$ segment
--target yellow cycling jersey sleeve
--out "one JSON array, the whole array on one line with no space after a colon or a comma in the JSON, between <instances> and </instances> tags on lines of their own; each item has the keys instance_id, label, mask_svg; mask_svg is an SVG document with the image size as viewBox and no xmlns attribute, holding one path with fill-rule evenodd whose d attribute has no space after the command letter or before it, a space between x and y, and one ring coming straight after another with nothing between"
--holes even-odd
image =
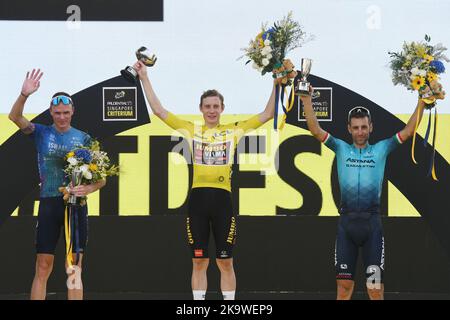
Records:
<instances>
[{"instance_id":1,"label":"yellow cycling jersey sleeve","mask_svg":"<svg viewBox=\"0 0 450 320\"><path fill-rule=\"evenodd\" d=\"M243 136L248 133L252 130L256 129L265 123L260 121L259 116L260 115L254 115L254 116L248 119L249 120L234 122L236 123L231 123L225 126L228 129L232 129L234 130L234 134L238 140Z\"/></svg>"},{"instance_id":2,"label":"yellow cycling jersey sleeve","mask_svg":"<svg viewBox=\"0 0 450 320\"><path fill-rule=\"evenodd\" d=\"M193 123L189 121L183 120L179 118L170 112L168 112L168 114L167 118L163 120L167 125L183 134L184 135L190 138L193 136L194 130L194 125Z\"/></svg>"}]
</instances>

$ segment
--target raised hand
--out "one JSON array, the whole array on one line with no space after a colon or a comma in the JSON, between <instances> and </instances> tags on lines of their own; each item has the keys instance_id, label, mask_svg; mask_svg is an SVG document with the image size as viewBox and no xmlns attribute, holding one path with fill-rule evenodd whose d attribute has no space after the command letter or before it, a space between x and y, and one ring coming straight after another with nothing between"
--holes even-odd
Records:
<instances>
[{"instance_id":1,"label":"raised hand","mask_svg":"<svg viewBox=\"0 0 450 320\"><path fill-rule=\"evenodd\" d=\"M141 79L147 77L147 66L142 62L138 60L133 66L133 67L137 72L139 76Z\"/></svg>"},{"instance_id":2,"label":"raised hand","mask_svg":"<svg viewBox=\"0 0 450 320\"><path fill-rule=\"evenodd\" d=\"M312 97L314 93L314 88L310 85L309 89L309 93L311 94L307 95L299 95L299 97L303 104L308 103L312 104L311 103Z\"/></svg>"},{"instance_id":3,"label":"raised hand","mask_svg":"<svg viewBox=\"0 0 450 320\"><path fill-rule=\"evenodd\" d=\"M434 94L434 98L443 100L445 97L445 92L442 88L442 84L436 82L435 84L432 84L432 89Z\"/></svg>"},{"instance_id":4,"label":"raised hand","mask_svg":"<svg viewBox=\"0 0 450 320\"><path fill-rule=\"evenodd\" d=\"M26 96L28 96L32 94L36 91L37 91L40 85L40 80L43 74L38 68L37 72L34 68L31 73L27 71L26 79L25 79L23 84L21 93Z\"/></svg>"}]
</instances>

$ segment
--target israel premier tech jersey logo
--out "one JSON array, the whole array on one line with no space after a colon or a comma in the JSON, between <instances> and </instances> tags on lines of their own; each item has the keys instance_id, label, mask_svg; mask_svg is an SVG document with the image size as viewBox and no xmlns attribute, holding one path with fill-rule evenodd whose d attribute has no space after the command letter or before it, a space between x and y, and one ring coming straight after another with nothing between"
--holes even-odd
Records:
<instances>
[{"instance_id":1,"label":"israel premier tech jersey logo","mask_svg":"<svg viewBox=\"0 0 450 320\"><path fill-rule=\"evenodd\" d=\"M103 121L137 121L137 91L135 87L103 87Z\"/></svg>"}]
</instances>

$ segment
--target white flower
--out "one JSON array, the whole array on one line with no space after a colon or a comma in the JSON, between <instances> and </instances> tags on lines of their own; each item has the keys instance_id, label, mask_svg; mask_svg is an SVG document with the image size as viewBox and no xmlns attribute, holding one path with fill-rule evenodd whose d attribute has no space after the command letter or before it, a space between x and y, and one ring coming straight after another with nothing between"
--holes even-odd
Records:
<instances>
[{"instance_id":1,"label":"white flower","mask_svg":"<svg viewBox=\"0 0 450 320\"><path fill-rule=\"evenodd\" d=\"M410 76L410 80L414 80L416 77L416 75L411 74Z\"/></svg>"},{"instance_id":2,"label":"white flower","mask_svg":"<svg viewBox=\"0 0 450 320\"><path fill-rule=\"evenodd\" d=\"M80 168L81 172L83 172L83 174L88 171L89 171L89 166L86 164L82 165Z\"/></svg>"},{"instance_id":3,"label":"white flower","mask_svg":"<svg viewBox=\"0 0 450 320\"><path fill-rule=\"evenodd\" d=\"M76 158L72 157L68 158L67 161L68 161L70 165L76 165L78 162Z\"/></svg>"},{"instance_id":4,"label":"white flower","mask_svg":"<svg viewBox=\"0 0 450 320\"><path fill-rule=\"evenodd\" d=\"M270 46L271 42L269 39L267 39L264 41L264 45L266 46Z\"/></svg>"},{"instance_id":5,"label":"white flower","mask_svg":"<svg viewBox=\"0 0 450 320\"><path fill-rule=\"evenodd\" d=\"M88 170L86 171L84 171L83 174L84 178L88 179L86 180L91 180L92 178L92 173Z\"/></svg>"},{"instance_id":6,"label":"white flower","mask_svg":"<svg viewBox=\"0 0 450 320\"><path fill-rule=\"evenodd\" d=\"M263 66L267 66L269 63L270 62L269 59L265 58L261 60L263 61L262 62Z\"/></svg>"},{"instance_id":7,"label":"white flower","mask_svg":"<svg viewBox=\"0 0 450 320\"><path fill-rule=\"evenodd\" d=\"M266 56L266 55L271 53L272 52L272 48L270 46L266 46L261 50L261 54L264 56Z\"/></svg>"},{"instance_id":8,"label":"white flower","mask_svg":"<svg viewBox=\"0 0 450 320\"><path fill-rule=\"evenodd\" d=\"M252 67L257 70L261 67L255 62L253 62Z\"/></svg>"},{"instance_id":9,"label":"white flower","mask_svg":"<svg viewBox=\"0 0 450 320\"><path fill-rule=\"evenodd\" d=\"M271 55L270 53L266 55L266 58L270 60L272 57L272 53Z\"/></svg>"},{"instance_id":10,"label":"white flower","mask_svg":"<svg viewBox=\"0 0 450 320\"><path fill-rule=\"evenodd\" d=\"M407 61L408 60L412 60L413 56L414 55L408 54L406 56Z\"/></svg>"},{"instance_id":11,"label":"white flower","mask_svg":"<svg viewBox=\"0 0 450 320\"><path fill-rule=\"evenodd\" d=\"M411 69L411 74L416 76L417 75L419 74L419 69L416 67L415 67Z\"/></svg>"},{"instance_id":12,"label":"white flower","mask_svg":"<svg viewBox=\"0 0 450 320\"><path fill-rule=\"evenodd\" d=\"M419 74L421 77L425 77L427 73L425 70L419 70Z\"/></svg>"}]
</instances>

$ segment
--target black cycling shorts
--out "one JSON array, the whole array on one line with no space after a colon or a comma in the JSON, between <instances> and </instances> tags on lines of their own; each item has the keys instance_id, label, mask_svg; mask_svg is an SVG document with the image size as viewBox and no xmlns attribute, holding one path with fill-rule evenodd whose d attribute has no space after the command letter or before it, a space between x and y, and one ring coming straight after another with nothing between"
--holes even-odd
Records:
<instances>
[{"instance_id":1,"label":"black cycling shorts","mask_svg":"<svg viewBox=\"0 0 450 320\"><path fill-rule=\"evenodd\" d=\"M65 204L62 197L48 197L46 198L40 198L40 202L38 215L38 219L36 227L36 250L38 254L54 254L61 230L64 226ZM84 252L88 239L88 214L87 205L78 208L77 220L78 236L74 237L74 241L79 241L80 253ZM75 249L78 243L73 243L73 253L75 253Z\"/></svg>"},{"instance_id":2,"label":"black cycling shorts","mask_svg":"<svg viewBox=\"0 0 450 320\"><path fill-rule=\"evenodd\" d=\"M353 280L354 278L357 260L360 246L362 248L363 260L367 281L373 283L382 283L383 279L385 254L384 249L384 238L380 215L371 213L347 213L341 215L339 219L335 250L335 256L336 278L339 280Z\"/></svg>"},{"instance_id":3,"label":"black cycling shorts","mask_svg":"<svg viewBox=\"0 0 450 320\"><path fill-rule=\"evenodd\" d=\"M187 229L187 239L191 249L193 258L209 258L208 250L210 233L211 228L215 242L216 248L216 257L220 259L231 258L234 245L236 241L236 219L233 214L231 193L223 189L217 188L195 188L190 191L188 210L188 215L186 223Z\"/></svg>"}]
</instances>

